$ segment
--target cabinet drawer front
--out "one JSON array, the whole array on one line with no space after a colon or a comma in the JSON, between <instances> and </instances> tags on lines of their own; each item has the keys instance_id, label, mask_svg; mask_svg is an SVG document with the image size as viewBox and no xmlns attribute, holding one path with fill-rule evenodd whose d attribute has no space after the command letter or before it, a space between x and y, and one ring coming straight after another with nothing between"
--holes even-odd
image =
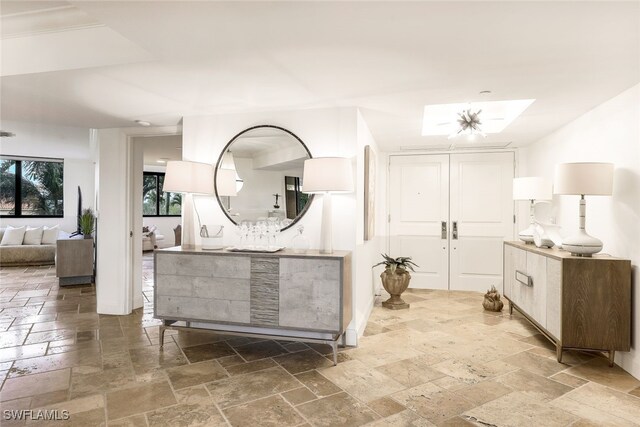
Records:
<instances>
[{"instance_id":1,"label":"cabinet drawer front","mask_svg":"<svg viewBox=\"0 0 640 427\"><path fill-rule=\"evenodd\" d=\"M531 252L527 252L527 264L526 273L531 277L532 283L531 287L522 286L528 289L524 292L527 296L527 305L526 309L528 314L536 320L541 326L546 327L546 266L547 258L541 255L535 254Z\"/></svg>"},{"instance_id":2,"label":"cabinet drawer front","mask_svg":"<svg viewBox=\"0 0 640 427\"><path fill-rule=\"evenodd\" d=\"M504 249L504 276L503 280L504 284L504 295L516 304L520 305L520 290L521 284L516 279L516 272L526 270L526 251L505 244Z\"/></svg>"},{"instance_id":3,"label":"cabinet drawer front","mask_svg":"<svg viewBox=\"0 0 640 427\"><path fill-rule=\"evenodd\" d=\"M164 274L182 276L196 276L226 278L231 278L250 279L251 269L251 258L246 256L216 256L192 255L186 254L184 255L156 253L156 269L158 275Z\"/></svg>"},{"instance_id":4,"label":"cabinet drawer front","mask_svg":"<svg viewBox=\"0 0 640 427\"><path fill-rule=\"evenodd\" d=\"M290 258L281 258L280 265L279 323L281 327L287 327L334 331L340 330L340 319L342 299L341 294L342 283L340 273L342 269L338 260Z\"/></svg>"}]
</instances>

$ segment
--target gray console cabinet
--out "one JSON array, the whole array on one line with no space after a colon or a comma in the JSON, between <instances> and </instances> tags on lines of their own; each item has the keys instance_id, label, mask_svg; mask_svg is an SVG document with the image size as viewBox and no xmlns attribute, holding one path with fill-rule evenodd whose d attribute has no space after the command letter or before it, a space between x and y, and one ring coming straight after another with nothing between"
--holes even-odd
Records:
<instances>
[{"instance_id":1,"label":"gray console cabinet","mask_svg":"<svg viewBox=\"0 0 640 427\"><path fill-rule=\"evenodd\" d=\"M338 338L342 337L352 317L351 253L340 251L327 255L315 251L299 254L286 250L271 254L261 253L243 253L223 251L206 251L199 248L185 249L175 247L155 251L155 293L154 316L164 321L161 330L161 346L163 342L163 333L166 328L196 327L223 333L305 341L326 342L334 348L334 363Z\"/></svg>"}]
</instances>

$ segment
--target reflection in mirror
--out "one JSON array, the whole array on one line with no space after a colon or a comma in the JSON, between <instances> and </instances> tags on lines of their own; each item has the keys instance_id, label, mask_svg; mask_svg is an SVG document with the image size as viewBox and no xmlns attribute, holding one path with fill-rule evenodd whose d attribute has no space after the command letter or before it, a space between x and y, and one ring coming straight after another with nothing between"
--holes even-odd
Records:
<instances>
[{"instance_id":1,"label":"reflection in mirror","mask_svg":"<svg viewBox=\"0 0 640 427\"><path fill-rule=\"evenodd\" d=\"M301 140L291 132L275 126L263 125L250 128L240 133L228 143L218 161L216 169L216 193L220 204L226 214L236 225L244 221L257 221L269 218L288 219L291 224L295 223L306 211L313 196L301 192L304 160L311 158L310 152ZM226 171L233 170L234 174Z\"/></svg>"}]
</instances>

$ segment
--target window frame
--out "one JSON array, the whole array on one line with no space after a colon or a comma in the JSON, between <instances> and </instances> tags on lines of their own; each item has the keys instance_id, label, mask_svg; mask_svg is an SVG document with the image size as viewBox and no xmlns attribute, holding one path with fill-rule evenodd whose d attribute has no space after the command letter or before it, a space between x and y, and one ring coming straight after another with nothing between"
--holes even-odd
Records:
<instances>
[{"instance_id":1,"label":"window frame","mask_svg":"<svg viewBox=\"0 0 640 427\"><path fill-rule=\"evenodd\" d=\"M15 200L14 215L0 214L0 218L6 219L19 218L64 218L65 209L64 186L64 159L60 158L49 158L24 156L0 155L0 160L10 160L15 162L15 189L14 196ZM63 179L62 214L60 215L22 215L22 161L35 161L55 163L62 163L63 167Z\"/></svg>"},{"instance_id":2,"label":"window frame","mask_svg":"<svg viewBox=\"0 0 640 427\"><path fill-rule=\"evenodd\" d=\"M156 214L144 214L144 208L143 211L143 217L162 218L181 217L183 214L173 214L161 215L157 213L160 212L160 194L165 192L161 189L159 184L161 175L164 179L166 173L162 172L143 171L143 186L144 184L144 176L156 176ZM144 195L143 193L142 203L144 204Z\"/></svg>"}]
</instances>

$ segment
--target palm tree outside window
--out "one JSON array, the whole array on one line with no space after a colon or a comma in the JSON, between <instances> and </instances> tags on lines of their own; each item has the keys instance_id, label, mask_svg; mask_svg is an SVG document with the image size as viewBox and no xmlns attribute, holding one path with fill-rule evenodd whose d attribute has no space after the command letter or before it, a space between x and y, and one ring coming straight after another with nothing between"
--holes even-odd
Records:
<instances>
[{"instance_id":1,"label":"palm tree outside window","mask_svg":"<svg viewBox=\"0 0 640 427\"><path fill-rule=\"evenodd\" d=\"M181 193L168 193L162 191L165 173L157 172L144 172L143 177L143 216L181 216Z\"/></svg>"},{"instance_id":2,"label":"palm tree outside window","mask_svg":"<svg viewBox=\"0 0 640 427\"><path fill-rule=\"evenodd\" d=\"M62 159L50 159L7 156L0 156L0 216L9 217L63 217L64 213L64 163Z\"/></svg>"}]
</instances>

